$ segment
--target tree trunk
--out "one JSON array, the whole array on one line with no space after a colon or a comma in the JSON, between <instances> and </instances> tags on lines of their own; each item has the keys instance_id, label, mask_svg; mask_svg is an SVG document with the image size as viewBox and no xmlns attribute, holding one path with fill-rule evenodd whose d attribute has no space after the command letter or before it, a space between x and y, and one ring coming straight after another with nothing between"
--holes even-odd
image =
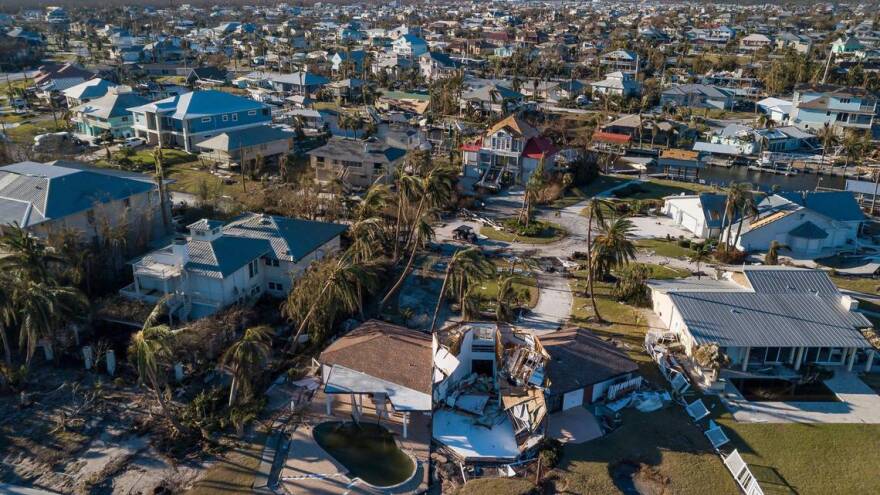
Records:
<instances>
[{"instance_id":1,"label":"tree trunk","mask_svg":"<svg viewBox=\"0 0 880 495\"><path fill-rule=\"evenodd\" d=\"M0 322L0 341L2 341L3 348L4 354L4 359L7 367L12 368L12 363L11 352L8 341L8 336L6 327Z\"/></svg>"},{"instance_id":2,"label":"tree trunk","mask_svg":"<svg viewBox=\"0 0 880 495\"><path fill-rule=\"evenodd\" d=\"M321 291L313 302L309 310L300 323L296 333L293 337L292 340L289 353L294 354L295 353L299 338L306 325L329 288L333 279L331 276L331 279L327 281Z\"/></svg>"},{"instance_id":3,"label":"tree trunk","mask_svg":"<svg viewBox=\"0 0 880 495\"><path fill-rule=\"evenodd\" d=\"M230 388L230 392L228 402L228 407L233 407L236 397L238 389L238 381L234 375L233 375Z\"/></svg>"},{"instance_id":4,"label":"tree trunk","mask_svg":"<svg viewBox=\"0 0 880 495\"><path fill-rule=\"evenodd\" d=\"M403 199L401 193L400 187L398 184L398 195L397 216L395 224L394 233L394 241L392 261L392 265L396 265L399 260L399 246L400 232L402 212L402 203Z\"/></svg>"},{"instance_id":5,"label":"tree trunk","mask_svg":"<svg viewBox=\"0 0 880 495\"><path fill-rule=\"evenodd\" d=\"M431 333L433 334L436 324L437 319L439 312L444 296L448 281L451 271L453 265L451 261L447 267L445 275L443 281L435 308L431 324Z\"/></svg>"},{"instance_id":6,"label":"tree trunk","mask_svg":"<svg viewBox=\"0 0 880 495\"><path fill-rule=\"evenodd\" d=\"M731 246L734 249L736 249L736 245L738 242L741 234L742 226L743 223L745 218L745 212L741 212L740 220L738 226L734 240L734 241Z\"/></svg>"},{"instance_id":7,"label":"tree trunk","mask_svg":"<svg viewBox=\"0 0 880 495\"><path fill-rule=\"evenodd\" d=\"M591 213L588 220L587 241L588 274L588 289L590 293L591 302L594 315L599 322L603 322L604 321L598 310L594 292L594 270L592 256L592 236L593 212L589 212Z\"/></svg>"},{"instance_id":8,"label":"tree trunk","mask_svg":"<svg viewBox=\"0 0 880 495\"><path fill-rule=\"evenodd\" d=\"M417 245L414 243L407 263L400 277L386 295L385 295L380 304L380 308L384 306L393 294L394 294L399 290L412 267L415 255L418 250Z\"/></svg>"},{"instance_id":9,"label":"tree trunk","mask_svg":"<svg viewBox=\"0 0 880 495\"><path fill-rule=\"evenodd\" d=\"M170 422L177 433L182 435L187 431L173 414L167 404L163 395L155 381L151 380L151 385L156 398L165 417Z\"/></svg>"}]
</instances>

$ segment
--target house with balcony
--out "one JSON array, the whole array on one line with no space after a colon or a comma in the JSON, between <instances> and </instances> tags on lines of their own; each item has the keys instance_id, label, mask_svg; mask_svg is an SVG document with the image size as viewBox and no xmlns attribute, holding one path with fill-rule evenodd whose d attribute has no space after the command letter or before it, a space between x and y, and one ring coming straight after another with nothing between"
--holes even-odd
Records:
<instances>
[{"instance_id":1,"label":"house with balcony","mask_svg":"<svg viewBox=\"0 0 880 495\"><path fill-rule=\"evenodd\" d=\"M315 172L315 180L321 184L329 184L339 179L347 188L365 189L377 182L387 184L391 183L394 171L403 161L406 153L405 149L392 146L387 143L374 138L362 140L334 136L330 138L326 144L307 153L310 157L311 166Z\"/></svg>"},{"instance_id":2,"label":"house with balcony","mask_svg":"<svg viewBox=\"0 0 880 495\"><path fill-rule=\"evenodd\" d=\"M62 91L65 97L68 107L71 108L89 101L104 96L112 88L117 88L116 84L110 81L100 78L94 78L66 89Z\"/></svg>"},{"instance_id":3,"label":"house with balcony","mask_svg":"<svg viewBox=\"0 0 880 495\"><path fill-rule=\"evenodd\" d=\"M282 298L291 290L293 282L311 263L340 250L340 236L347 228L340 224L310 221L247 212L227 223L215 220L202 219L188 226L188 235L174 240L170 245L152 252L132 262L134 282L119 291L123 296L153 304L167 295L171 316L185 320L207 316L233 304L243 304L267 295Z\"/></svg>"},{"instance_id":4,"label":"house with balcony","mask_svg":"<svg viewBox=\"0 0 880 495\"><path fill-rule=\"evenodd\" d=\"M638 54L627 50L617 50L603 54L600 58L599 63L607 73L619 71L626 72L637 72L640 63Z\"/></svg>"},{"instance_id":5,"label":"house with balcony","mask_svg":"<svg viewBox=\"0 0 880 495\"><path fill-rule=\"evenodd\" d=\"M851 87L840 87L829 85L805 85L795 88L789 120L789 124L813 132L817 132L827 124L833 128L841 136L850 130L873 132L878 111L878 95L868 90Z\"/></svg>"},{"instance_id":6,"label":"house with balcony","mask_svg":"<svg viewBox=\"0 0 880 495\"><path fill-rule=\"evenodd\" d=\"M428 46L426 41L412 34L405 34L396 39L392 44L392 52L399 56L410 59L415 59L428 52Z\"/></svg>"},{"instance_id":7,"label":"house with balcony","mask_svg":"<svg viewBox=\"0 0 880 495\"><path fill-rule=\"evenodd\" d=\"M555 169L555 157L557 150L550 139L543 136L532 126L518 115L510 115L487 130L479 140L462 145L464 175L475 181L477 186L492 189L498 189L504 184L525 184L542 161L546 173Z\"/></svg>"},{"instance_id":8,"label":"house with balcony","mask_svg":"<svg viewBox=\"0 0 880 495\"><path fill-rule=\"evenodd\" d=\"M75 128L75 132L80 138L91 142L109 132L115 140L134 136L133 119L129 108L149 103L148 100L135 93L123 90L117 87L109 90L105 95L82 104L71 108L71 120Z\"/></svg>"},{"instance_id":9,"label":"house with balcony","mask_svg":"<svg viewBox=\"0 0 880 495\"><path fill-rule=\"evenodd\" d=\"M591 88L594 95L600 94L625 97L637 95L641 92L641 85L635 78L633 73L617 71L606 75L605 79L590 83Z\"/></svg>"},{"instance_id":10,"label":"house with balcony","mask_svg":"<svg viewBox=\"0 0 880 495\"><path fill-rule=\"evenodd\" d=\"M429 51L418 57L420 69L423 76L426 80L432 81L453 76L459 73L462 69L462 62L452 59L449 55L441 52L437 52Z\"/></svg>"},{"instance_id":11,"label":"house with balcony","mask_svg":"<svg viewBox=\"0 0 880 495\"><path fill-rule=\"evenodd\" d=\"M133 128L137 137L144 138L149 145L157 145L160 139L164 146L178 147L195 154L197 144L225 132L239 130L271 123L271 115L269 106L251 99L220 91L208 90L191 92L150 103L129 108L133 117Z\"/></svg>"},{"instance_id":12,"label":"house with balcony","mask_svg":"<svg viewBox=\"0 0 880 495\"><path fill-rule=\"evenodd\" d=\"M263 125L243 129L225 132L201 142L196 146L202 151L199 157L224 168L239 167L244 164L246 170L254 170L261 161L262 166L275 167L280 163L281 157L290 153L294 146L295 133L267 125Z\"/></svg>"}]
</instances>

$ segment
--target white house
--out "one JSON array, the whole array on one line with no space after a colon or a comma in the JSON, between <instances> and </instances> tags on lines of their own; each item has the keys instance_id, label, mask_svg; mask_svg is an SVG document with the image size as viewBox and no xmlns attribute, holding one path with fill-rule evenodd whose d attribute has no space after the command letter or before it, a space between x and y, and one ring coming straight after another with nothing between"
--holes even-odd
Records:
<instances>
[{"instance_id":1,"label":"white house","mask_svg":"<svg viewBox=\"0 0 880 495\"><path fill-rule=\"evenodd\" d=\"M626 97L639 94L641 90L640 84L635 78L633 73L617 71L607 74L603 80L590 83L593 94L613 95Z\"/></svg>"},{"instance_id":2,"label":"white house","mask_svg":"<svg viewBox=\"0 0 880 495\"><path fill-rule=\"evenodd\" d=\"M851 192L828 191L828 192L791 192L770 195L758 204L758 213L756 217L744 219L740 238L735 241L738 248L747 252L754 251L766 251L774 240L787 247L790 253L795 256L811 256L815 257L857 247L857 237L865 217ZM730 235L734 236L739 227L734 224Z\"/></svg>"},{"instance_id":3,"label":"white house","mask_svg":"<svg viewBox=\"0 0 880 495\"><path fill-rule=\"evenodd\" d=\"M392 44L392 50L396 55L411 59L417 58L428 51L428 46L426 41L412 34L405 34L396 39Z\"/></svg>"},{"instance_id":4,"label":"white house","mask_svg":"<svg viewBox=\"0 0 880 495\"><path fill-rule=\"evenodd\" d=\"M197 318L209 315L227 306L258 298L265 293L277 297L284 297L289 291L295 279L311 262L336 252L340 247L340 236L346 229L345 225L247 213L224 225L223 222L204 219L187 226L190 234L161 249L152 252L133 262L134 282L120 291L124 296L152 303L167 295L172 296L168 303L172 314L182 319Z\"/></svg>"},{"instance_id":5,"label":"white house","mask_svg":"<svg viewBox=\"0 0 880 495\"><path fill-rule=\"evenodd\" d=\"M653 309L669 332L677 338L689 356L698 346L716 344L730 359L730 367L742 371L773 366L783 366L798 370L805 364L836 365L852 370L857 365L866 371L871 371L874 352L860 330L873 327L871 322L855 310L858 302L848 296L841 294L824 271L774 266L745 266L742 272L735 272L721 279L650 281Z\"/></svg>"},{"instance_id":6,"label":"white house","mask_svg":"<svg viewBox=\"0 0 880 495\"><path fill-rule=\"evenodd\" d=\"M725 208L726 195L713 193L702 193L697 195L668 196L664 198L663 214L673 219L675 224L691 232L696 236L705 239L718 237L721 232L721 225Z\"/></svg>"}]
</instances>

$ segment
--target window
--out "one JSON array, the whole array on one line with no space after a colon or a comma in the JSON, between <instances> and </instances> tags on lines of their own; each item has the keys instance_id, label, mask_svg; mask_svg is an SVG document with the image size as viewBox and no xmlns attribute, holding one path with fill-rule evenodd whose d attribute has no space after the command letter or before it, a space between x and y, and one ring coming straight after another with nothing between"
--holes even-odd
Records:
<instances>
[{"instance_id":1,"label":"window","mask_svg":"<svg viewBox=\"0 0 880 495\"><path fill-rule=\"evenodd\" d=\"M269 115L269 109L265 108L263 109L262 110L262 115L267 116Z\"/></svg>"},{"instance_id":2,"label":"window","mask_svg":"<svg viewBox=\"0 0 880 495\"><path fill-rule=\"evenodd\" d=\"M225 122L229 120L229 116L227 114L223 114L225 115L222 115L222 121Z\"/></svg>"},{"instance_id":3,"label":"window","mask_svg":"<svg viewBox=\"0 0 880 495\"><path fill-rule=\"evenodd\" d=\"M238 115L239 114L235 113L230 117L232 117L232 121L238 121Z\"/></svg>"},{"instance_id":4,"label":"window","mask_svg":"<svg viewBox=\"0 0 880 495\"><path fill-rule=\"evenodd\" d=\"M252 110L248 111L248 116L255 116L257 114L256 110Z\"/></svg>"},{"instance_id":5,"label":"window","mask_svg":"<svg viewBox=\"0 0 880 495\"><path fill-rule=\"evenodd\" d=\"M202 123L210 123L212 120L212 118L210 117L203 117L201 120Z\"/></svg>"},{"instance_id":6,"label":"window","mask_svg":"<svg viewBox=\"0 0 880 495\"><path fill-rule=\"evenodd\" d=\"M316 158L316 162L322 164L324 163L325 159L325 158L321 156L317 156Z\"/></svg>"},{"instance_id":7,"label":"window","mask_svg":"<svg viewBox=\"0 0 880 495\"><path fill-rule=\"evenodd\" d=\"M254 260L248 264L249 272L249 278L252 278L258 274L259 272L258 268L259 266L258 260Z\"/></svg>"}]
</instances>

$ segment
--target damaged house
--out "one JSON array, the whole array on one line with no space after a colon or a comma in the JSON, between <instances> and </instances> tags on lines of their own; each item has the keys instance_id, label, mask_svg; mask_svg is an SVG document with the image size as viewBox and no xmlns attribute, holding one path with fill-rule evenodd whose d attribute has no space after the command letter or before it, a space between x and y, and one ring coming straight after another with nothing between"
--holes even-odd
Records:
<instances>
[{"instance_id":1,"label":"damaged house","mask_svg":"<svg viewBox=\"0 0 880 495\"><path fill-rule=\"evenodd\" d=\"M492 323L470 323L444 329L435 335L433 345L434 367L434 396L433 437L440 450L463 462L509 462L517 459L539 444L545 435L547 410L544 400L545 368L549 358L537 338L529 334L516 332L508 327L499 327Z\"/></svg>"}]
</instances>

